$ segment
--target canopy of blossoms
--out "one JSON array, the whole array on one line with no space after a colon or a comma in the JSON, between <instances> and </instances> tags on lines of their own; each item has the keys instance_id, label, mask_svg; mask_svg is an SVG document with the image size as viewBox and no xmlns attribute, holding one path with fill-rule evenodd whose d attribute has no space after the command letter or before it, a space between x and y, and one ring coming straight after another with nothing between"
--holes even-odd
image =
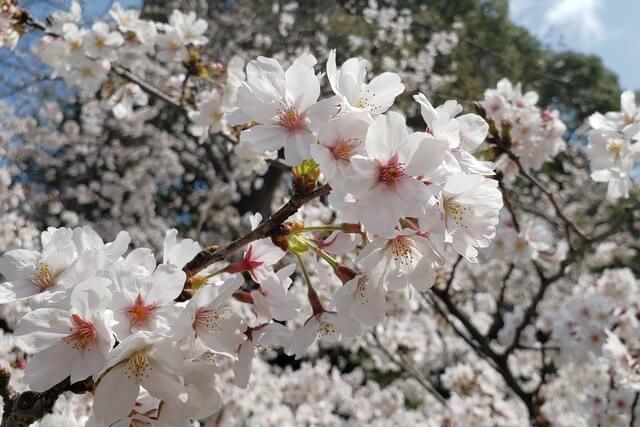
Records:
<instances>
[{"instance_id":1,"label":"canopy of blossoms","mask_svg":"<svg viewBox=\"0 0 640 427\"><path fill-rule=\"evenodd\" d=\"M208 22L192 13L175 10L165 23L147 20L115 3L106 19L84 26L79 3L40 22L13 0L0 0L0 46L14 48L25 32L39 33L36 56L86 101L81 124L62 120L55 105L43 109L46 120L39 124L14 115L7 104L0 114L0 205L5 223L0 230L0 300L7 333L0 337L0 386L4 404L2 426L382 425L519 426L528 418L533 425L634 425L640 411L638 280L629 268L607 268L614 260L638 257L638 189L631 176L640 156L640 109L632 92L622 93L620 111L592 114L584 147L565 142L566 128L558 111L538 106L538 96L503 78L468 113L456 99L435 107L425 94L409 89L398 72L369 73L367 61L356 56L339 61L339 46L320 59L303 50L289 58L233 56L223 65L202 55L211 33ZM67 176L80 176L89 169L101 170L102 184L58 189L76 204L103 197L101 208L130 222L131 229L110 223L103 238L87 218L79 219L72 204L56 207L62 221L39 231L26 214L32 196L21 174L36 165L43 170L64 158ZM218 231L183 235L164 218L147 215L153 192L179 193L189 172L182 165L187 154L194 169L202 163L211 171L205 186L212 199L195 199L201 231L207 214L223 224ZM102 138L102 119L131 123L132 134L145 135L145 122L157 118L161 106L169 106L187 124L178 136L162 136L150 146L120 146L117 132ZM264 209L248 209L245 218L228 209L275 168L285 174L287 187ZM423 122L411 129L396 98L408 91ZM543 174L546 165L562 156L568 157L565 175ZM124 183L113 170L125 154L131 160ZM386 372L396 372L391 382L378 379ZM150 63L163 70L150 78Z\"/></svg>"}]
</instances>

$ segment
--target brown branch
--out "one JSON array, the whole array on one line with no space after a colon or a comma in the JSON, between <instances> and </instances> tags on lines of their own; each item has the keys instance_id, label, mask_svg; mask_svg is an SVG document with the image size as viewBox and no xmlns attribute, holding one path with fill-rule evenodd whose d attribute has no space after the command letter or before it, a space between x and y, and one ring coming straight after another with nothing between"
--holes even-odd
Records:
<instances>
[{"instance_id":1,"label":"brown branch","mask_svg":"<svg viewBox=\"0 0 640 427\"><path fill-rule=\"evenodd\" d=\"M448 293L454 280L456 271L463 258L460 254L453 265L447 281L446 283L445 290Z\"/></svg>"},{"instance_id":2,"label":"brown branch","mask_svg":"<svg viewBox=\"0 0 640 427\"><path fill-rule=\"evenodd\" d=\"M561 262L558 272L551 276L545 276L541 266L535 262L533 263L535 267L540 280L540 285L531 303L527 308L524 313L522 322L516 327L514 339L507 349L505 350L504 355L507 356L517 348L519 343L519 339L521 334L537 313L537 309L544 297L546 292L552 284L564 276L569 265L571 265L574 261L573 256L569 256Z\"/></svg>"},{"instance_id":3,"label":"brown branch","mask_svg":"<svg viewBox=\"0 0 640 427\"><path fill-rule=\"evenodd\" d=\"M623 225L630 219L631 219L634 211L640 208L640 203L633 204L635 205L624 207L624 212L618 218L611 227L604 231L598 234L596 234L586 239L586 243L591 244L599 242L608 238L616 234Z\"/></svg>"},{"instance_id":4,"label":"brown branch","mask_svg":"<svg viewBox=\"0 0 640 427\"><path fill-rule=\"evenodd\" d=\"M496 174L498 185L503 197L503 204L510 214L515 230L518 234L520 231L520 226L519 221L516 215L512 204L507 194L507 190L504 184L503 175L502 171L497 171Z\"/></svg>"},{"instance_id":5,"label":"brown branch","mask_svg":"<svg viewBox=\"0 0 640 427\"><path fill-rule=\"evenodd\" d=\"M460 321L469 334L471 339L477 344L477 349L493 362L494 368L502 377L505 382L514 392L526 406L531 418L535 417L537 410L535 407L532 395L524 390L515 378L508 365L508 355L504 354L499 354L492 349L484 335L480 332L466 315L457 306L450 298L449 294L443 290L434 287L431 291L446 307L449 312L453 316Z\"/></svg>"},{"instance_id":6,"label":"brown branch","mask_svg":"<svg viewBox=\"0 0 640 427\"><path fill-rule=\"evenodd\" d=\"M118 76L130 82L138 85L144 91L148 94L167 103L175 108L189 112L179 100L172 97L160 89L140 78L124 66L114 62L111 62L111 71Z\"/></svg>"},{"instance_id":7,"label":"brown branch","mask_svg":"<svg viewBox=\"0 0 640 427\"><path fill-rule=\"evenodd\" d=\"M486 335L488 340L492 340L496 338L499 331L502 327L504 323L502 316L502 312L504 305L507 283L515 267L514 262L510 263L507 271L502 279L500 292L498 298L496 305L496 310L494 314L492 323Z\"/></svg>"},{"instance_id":8,"label":"brown branch","mask_svg":"<svg viewBox=\"0 0 640 427\"><path fill-rule=\"evenodd\" d=\"M507 155L517 166L521 175L541 191L551 203L557 215L562 221L566 227L570 229L583 240L586 240L586 236L578 228L565 214L554 196L550 191L546 189L544 185L526 171L518 156L513 153L510 149L505 149L504 151Z\"/></svg>"},{"instance_id":9,"label":"brown branch","mask_svg":"<svg viewBox=\"0 0 640 427\"><path fill-rule=\"evenodd\" d=\"M396 358L380 341L374 330L371 335L375 341L377 347L384 353L387 358L399 368L404 371L416 380L421 386L438 400L443 406L448 407L447 400L446 402L447 397L433 383L414 367L406 362L400 357Z\"/></svg>"},{"instance_id":10,"label":"brown branch","mask_svg":"<svg viewBox=\"0 0 640 427\"><path fill-rule=\"evenodd\" d=\"M323 196L329 193L331 190L330 184L326 184L307 194L296 194L282 207L268 218L252 231L235 240L223 248L219 248L215 246L206 248L195 256L192 260L185 265L183 269L187 276L187 280L186 289L190 288L190 279L203 269L216 262L222 261L232 254L246 245L256 240L263 238L270 237L276 232L280 225L286 221L289 217L295 213L305 204L312 200Z\"/></svg>"},{"instance_id":11,"label":"brown branch","mask_svg":"<svg viewBox=\"0 0 640 427\"><path fill-rule=\"evenodd\" d=\"M78 383L70 384L69 377L48 390L44 392L25 391L17 394L10 385L11 372L7 369L1 367L0 372L0 393L4 402L4 409L1 422L0 427L26 427L45 416L46 414L51 413L54 405L59 396L65 392L70 391L77 394L82 394L93 389L93 381L91 377Z\"/></svg>"},{"instance_id":12,"label":"brown branch","mask_svg":"<svg viewBox=\"0 0 640 427\"><path fill-rule=\"evenodd\" d=\"M640 392L636 392L634 398L631 408L630 423L630 427L634 427L634 426L636 419L636 415L635 413L639 398L640 398Z\"/></svg>"}]
</instances>

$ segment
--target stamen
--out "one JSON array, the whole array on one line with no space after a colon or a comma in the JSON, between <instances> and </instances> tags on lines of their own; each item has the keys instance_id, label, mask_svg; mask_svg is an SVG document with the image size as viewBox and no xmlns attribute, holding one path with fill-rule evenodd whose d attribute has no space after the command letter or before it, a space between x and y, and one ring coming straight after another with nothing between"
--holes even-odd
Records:
<instances>
[{"instance_id":1,"label":"stamen","mask_svg":"<svg viewBox=\"0 0 640 427\"><path fill-rule=\"evenodd\" d=\"M369 298L367 297L366 290L368 284L368 280L365 276L361 276L358 280L356 288L356 292L359 297L359 302L363 305L368 303L369 302Z\"/></svg>"},{"instance_id":2,"label":"stamen","mask_svg":"<svg viewBox=\"0 0 640 427\"><path fill-rule=\"evenodd\" d=\"M158 307L158 304L153 304L145 305L145 304L140 294L138 294L132 305L125 309L125 313L129 319L131 326L140 327L146 325L155 311Z\"/></svg>"},{"instance_id":3,"label":"stamen","mask_svg":"<svg viewBox=\"0 0 640 427\"><path fill-rule=\"evenodd\" d=\"M149 377L148 371L150 371L150 364L148 360L146 352L142 350L133 354L129 359L127 364L127 368L125 372L126 376L131 379L135 379L139 383L144 379Z\"/></svg>"},{"instance_id":4,"label":"stamen","mask_svg":"<svg viewBox=\"0 0 640 427\"><path fill-rule=\"evenodd\" d=\"M222 316L221 312L217 310L200 308L196 311L195 318L193 324L194 329L202 328L206 329L210 333L221 332L221 329L219 325L219 321Z\"/></svg>"},{"instance_id":5,"label":"stamen","mask_svg":"<svg viewBox=\"0 0 640 427\"><path fill-rule=\"evenodd\" d=\"M472 210L470 206L461 204L455 202L450 199L444 199L444 209L448 220L451 219L459 226L466 229L469 227L464 223L464 215L468 214L472 214Z\"/></svg>"},{"instance_id":6,"label":"stamen","mask_svg":"<svg viewBox=\"0 0 640 427\"><path fill-rule=\"evenodd\" d=\"M77 315L73 314L71 319L73 324L70 335L66 336L63 340L67 343L71 345L77 350L81 350L86 349L87 346L93 343L97 340L97 334L94 325L90 322L85 321Z\"/></svg>"},{"instance_id":7,"label":"stamen","mask_svg":"<svg viewBox=\"0 0 640 427\"><path fill-rule=\"evenodd\" d=\"M37 272L30 276L30 278L33 284L39 287L41 291L43 291L49 288L54 286L58 274L52 272L48 265L44 264L40 264L38 268Z\"/></svg>"},{"instance_id":8,"label":"stamen","mask_svg":"<svg viewBox=\"0 0 640 427\"><path fill-rule=\"evenodd\" d=\"M615 159L619 159L622 148L622 142L619 140L614 140L607 142L607 143L605 147L606 151Z\"/></svg>"},{"instance_id":9,"label":"stamen","mask_svg":"<svg viewBox=\"0 0 640 427\"><path fill-rule=\"evenodd\" d=\"M360 139L354 138L343 140L338 140L330 149L331 152L336 160L340 160L347 161L354 155L357 148L361 143Z\"/></svg>"},{"instance_id":10,"label":"stamen","mask_svg":"<svg viewBox=\"0 0 640 427\"><path fill-rule=\"evenodd\" d=\"M290 132L307 128L306 127L305 118L304 114L299 114L294 107L289 107L279 113L279 123L284 127Z\"/></svg>"},{"instance_id":11,"label":"stamen","mask_svg":"<svg viewBox=\"0 0 640 427\"><path fill-rule=\"evenodd\" d=\"M319 326L318 333L318 337L324 337L330 335L334 335L336 332L334 325L332 323L325 321L321 321Z\"/></svg>"},{"instance_id":12,"label":"stamen","mask_svg":"<svg viewBox=\"0 0 640 427\"><path fill-rule=\"evenodd\" d=\"M392 185L398 182L405 174L405 164L398 161L398 156L394 155L388 162L386 165L381 165L379 168L379 180L384 183L388 185Z\"/></svg>"},{"instance_id":13,"label":"stamen","mask_svg":"<svg viewBox=\"0 0 640 427\"><path fill-rule=\"evenodd\" d=\"M413 249L412 240L405 236L398 236L390 242L392 254L395 261L405 265L409 266L413 264Z\"/></svg>"}]
</instances>

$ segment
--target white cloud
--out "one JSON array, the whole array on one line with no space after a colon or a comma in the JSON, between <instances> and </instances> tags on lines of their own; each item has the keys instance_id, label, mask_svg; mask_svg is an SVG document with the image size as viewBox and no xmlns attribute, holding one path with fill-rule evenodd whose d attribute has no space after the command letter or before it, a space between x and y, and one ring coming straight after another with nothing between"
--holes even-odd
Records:
<instances>
[{"instance_id":1,"label":"white cloud","mask_svg":"<svg viewBox=\"0 0 640 427\"><path fill-rule=\"evenodd\" d=\"M543 33L553 29L564 34L575 32L583 42L588 43L602 41L605 37L605 28L600 16L599 10L603 5L603 0L556 0L544 14L542 28Z\"/></svg>"}]
</instances>

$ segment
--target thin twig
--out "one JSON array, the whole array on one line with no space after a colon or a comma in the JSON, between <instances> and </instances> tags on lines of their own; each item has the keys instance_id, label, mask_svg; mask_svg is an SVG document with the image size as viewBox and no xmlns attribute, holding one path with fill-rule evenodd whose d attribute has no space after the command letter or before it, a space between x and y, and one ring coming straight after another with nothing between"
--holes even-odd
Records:
<instances>
[{"instance_id":1,"label":"thin twig","mask_svg":"<svg viewBox=\"0 0 640 427\"><path fill-rule=\"evenodd\" d=\"M544 185L531 175L527 171L522 164L518 156L513 153L510 149L506 149L505 152L510 159L515 163L519 170L519 173L541 191L551 203L557 215L562 221L566 227L570 229L583 240L587 240L584 234L566 215L561 208L558 202L552 193L546 189Z\"/></svg>"},{"instance_id":2,"label":"thin twig","mask_svg":"<svg viewBox=\"0 0 640 427\"><path fill-rule=\"evenodd\" d=\"M272 236L276 229L305 204L312 200L323 196L329 193L332 189L328 183L307 194L296 194L281 208L264 221L252 231L235 240L223 248L219 248L215 246L206 248L198 254L184 266L183 270L187 276L187 283L186 287L189 288L189 283L190 279L203 269L216 262L223 260L252 241Z\"/></svg>"},{"instance_id":3,"label":"thin twig","mask_svg":"<svg viewBox=\"0 0 640 427\"><path fill-rule=\"evenodd\" d=\"M396 358L380 341L374 330L371 335L375 341L377 346L386 356L389 360L416 380L419 384L439 401L443 406L448 407L446 397L433 383L414 367L404 361L402 357Z\"/></svg>"},{"instance_id":4,"label":"thin twig","mask_svg":"<svg viewBox=\"0 0 640 427\"><path fill-rule=\"evenodd\" d=\"M453 265L447 281L446 283L445 290L448 293L452 284L454 280L456 271L458 266L462 260L463 258L460 254Z\"/></svg>"},{"instance_id":5,"label":"thin twig","mask_svg":"<svg viewBox=\"0 0 640 427\"><path fill-rule=\"evenodd\" d=\"M635 410L638 403L638 401L640 397L640 392L636 392L634 398L631 408L630 424L630 427L634 427L636 416Z\"/></svg>"}]
</instances>

